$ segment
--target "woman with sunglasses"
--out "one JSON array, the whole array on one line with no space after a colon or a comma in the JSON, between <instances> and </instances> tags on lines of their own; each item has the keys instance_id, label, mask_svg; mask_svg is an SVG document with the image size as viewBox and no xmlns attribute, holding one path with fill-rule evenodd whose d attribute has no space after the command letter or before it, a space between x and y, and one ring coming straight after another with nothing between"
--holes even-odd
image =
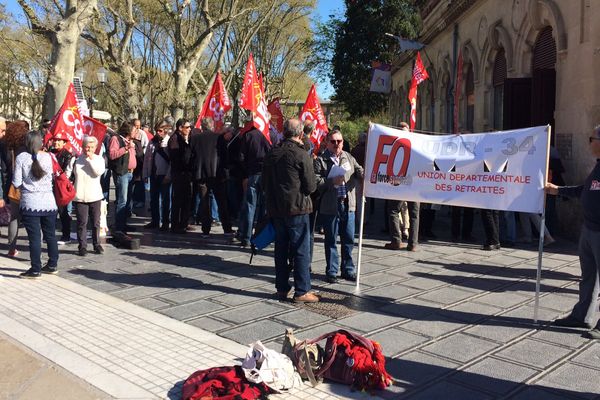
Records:
<instances>
[{"instance_id":1,"label":"woman with sunglasses","mask_svg":"<svg viewBox=\"0 0 600 400\"><path fill-rule=\"evenodd\" d=\"M178 234L186 233L191 212L192 184L193 168L192 149L190 143L191 123L186 119L181 118L176 123L176 130L170 138L168 142L168 150L170 161L173 193L172 197L171 216L171 231Z\"/></svg>"},{"instance_id":2,"label":"woman with sunglasses","mask_svg":"<svg viewBox=\"0 0 600 400\"><path fill-rule=\"evenodd\" d=\"M157 124L155 130L155 134L150 141L146 150L143 167L143 178L145 182L149 178L150 188L150 196L151 222L144 227L147 229L155 229L160 227L161 232L169 229L170 219L171 196L170 167L170 158L168 154L167 146L169 139L168 130L168 126L164 121Z\"/></svg>"}]
</instances>

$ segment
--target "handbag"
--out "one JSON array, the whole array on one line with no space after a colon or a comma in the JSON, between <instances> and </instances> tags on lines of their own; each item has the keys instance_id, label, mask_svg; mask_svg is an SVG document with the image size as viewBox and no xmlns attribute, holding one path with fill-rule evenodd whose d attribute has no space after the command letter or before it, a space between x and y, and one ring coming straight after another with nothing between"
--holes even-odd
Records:
<instances>
[{"instance_id":1,"label":"handbag","mask_svg":"<svg viewBox=\"0 0 600 400\"><path fill-rule=\"evenodd\" d=\"M10 224L11 218L11 206L5 203L4 207L0 208L0 226L7 226Z\"/></svg>"},{"instance_id":2,"label":"handbag","mask_svg":"<svg viewBox=\"0 0 600 400\"><path fill-rule=\"evenodd\" d=\"M344 330L338 330L323 335L315 339L307 341L309 345L327 339L323 364L316 375L340 383L347 384L359 390L371 390L384 389L392 383L392 378L385 369L385 358L379 344L356 333Z\"/></svg>"},{"instance_id":3,"label":"handbag","mask_svg":"<svg viewBox=\"0 0 600 400\"><path fill-rule=\"evenodd\" d=\"M8 198L11 202L16 204L20 203L21 194L20 189L16 188L13 184L11 184L8 191Z\"/></svg>"},{"instance_id":4,"label":"handbag","mask_svg":"<svg viewBox=\"0 0 600 400\"><path fill-rule=\"evenodd\" d=\"M302 379L308 379L314 388L321 381L316 375L323 364L323 359L324 351L322 347L317 344L308 344L307 341L299 341L295 336L292 328L288 328L287 327L281 352L289 357L292 361Z\"/></svg>"},{"instance_id":5,"label":"handbag","mask_svg":"<svg viewBox=\"0 0 600 400\"><path fill-rule=\"evenodd\" d=\"M289 357L274 350L268 349L259 341L258 341L249 346L245 359L242 363L242 368L247 380L253 383L263 383L276 392L286 391L300 387L303 383L298 373L294 370L294 366Z\"/></svg>"},{"instance_id":6,"label":"handbag","mask_svg":"<svg viewBox=\"0 0 600 400\"><path fill-rule=\"evenodd\" d=\"M53 190L56 202L58 207L63 207L67 205L74 199L76 192L73 184L68 178L60 166L55 156L51 154L53 165Z\"/></svg>"}]
</instances>

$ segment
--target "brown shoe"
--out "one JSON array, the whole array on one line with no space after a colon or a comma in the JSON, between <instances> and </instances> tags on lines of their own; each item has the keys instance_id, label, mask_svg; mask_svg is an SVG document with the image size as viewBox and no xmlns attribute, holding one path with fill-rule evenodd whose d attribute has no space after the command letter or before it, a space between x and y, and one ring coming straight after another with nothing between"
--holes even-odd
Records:
<instances>
[{"instance_id":1,"label":"brown shoe","mask_svg":"<svg viewBox=\"0 0 600 400\"><path fill-rule=\"evenodd\" d=\"M315 294L311 292L308 292L303 295L299 296L294 296L294 302L299 303L315 303L320 301L320 298Z\"/></svg>"},{"instance_id":2,"label":"brown shoe","mask_svg":"<svg viewBox=\"0 0 600 400\"><path fill-rule=\"evenodd\" d=\"M386 243L384 246L384 248L392 250L400 250L406 248L406 244L402 243L394 242L389 242L391 243Z\"/></svg>"}]
</instances>

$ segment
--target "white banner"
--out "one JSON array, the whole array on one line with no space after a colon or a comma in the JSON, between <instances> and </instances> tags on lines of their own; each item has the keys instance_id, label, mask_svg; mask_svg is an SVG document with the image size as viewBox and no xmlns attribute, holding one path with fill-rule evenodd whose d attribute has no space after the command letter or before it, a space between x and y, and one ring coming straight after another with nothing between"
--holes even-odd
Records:
<instances>
[{"instance_id":1,"label":"white banner","mask_svg":"<svg viewBox=\"0 0 600 400\"><path fill-rule=\"evenodd\" d=\"M544 196L543 189L546 179L549 137L549 125L508 131L499 131L487 133L455 135L422 135L377 124L370 124L365 169L365 197L413 201L479 208L538 213L542 213Z\"/></svg>"}]
</instances>

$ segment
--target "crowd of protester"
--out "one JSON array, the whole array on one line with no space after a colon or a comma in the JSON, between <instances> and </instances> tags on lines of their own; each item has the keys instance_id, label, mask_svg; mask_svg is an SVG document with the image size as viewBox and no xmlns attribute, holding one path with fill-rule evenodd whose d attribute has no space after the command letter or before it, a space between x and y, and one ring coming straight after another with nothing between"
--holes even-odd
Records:
<instances>
[{"instance_id":1,"label":"crowd of protester","mask_svg":"<svg viewBox=\"0 0 600 400\"><path fill-rule=\"evenodd\" d=\"M48 178L38 179L31 173L31 167L45 160L35 155L45 151L53 153L60 166L73 181L76 191L75 201L64 207L56 207L62 236L56 242L60 245L71 242L71 215L74 209L76 218L78 255L87 255L87 224L91 224L93 251L98 254L105 252L100 241L102 200L115 202L111 230L125 233L137 230L127 222L135 210L147 206L147 191L151 220L143 227L182 235L200 229L201 238L209 237L212 226L219 224L233 245L249 247L255 226L262 221L303 216L306 221L307 254L299 254L305 248L296 244L298 229L290 231L290 220L274 223L276 231L289 230L284 241L281 236L275 242L288 243L289 249L276 252L275 258L301 272L307 260L312 259L315 231L323 233L326 259L324 270L327 282L334 283L339 278L356 281L355 265L352 256L356 226L363 211L362 192L367 133L362 133L352 151L338 126L330 131L317 150L310 138L313 134L315 123L288 120L282 133L272 131L268 138L254 126L250 118L239 130L227 125L215 132L212 118L203 118L198 129L185 117L175 122L169 117L157 123L152 131L138 119L123 122L115 130L109 129L101 144L93 137L84 137L83 154L75 157L64 134L51 135L47 132L50 121L44 121L35 141L26 121L15 121L5 126L6 135L0 143L2 163L2 194L12 214L8 232L9 257L19 254L16 245L19 223L25 225L29 236L51 229L48 220L56 205L47 204L41 228L32 227L29 209L7 199L10 184L21 188L26 199L40 188ZM385 201L385 230L390 236L390 242L383 245L386 249L416 251L419 241L437 238L433 231L436 206L414 202ZM518 219L523 228L525 241L532 242L531 225L540 230L539 216L527 214L521 215L493 210L479 210L485 234L484 250L497 250L502 243L511 246L516 240L514 230ZM451 241L473 242L472 230L475 210L463 207L452 207ZM564 170L558 159L551 163L557 179ZM295 291L300 298L309 291L302 282ZM47 266L55 269L57 255L53 253ZM279 283L278 294L288 293L287 284ZM308 179L305 185L311 187L300 194L298 184ZM31 260L34 273L41 271L40 262ZM114 184L115 199L109 199L111 177ZM554 241L545 227L546 243ZM38 150L38 136L43 137L42 148ZM289 215L284 215L280 203L284 204ZM271 174L273 168L280 172L276 176ZM306 277L296 276L296 280L305 281ZM265 158L272 161L265 167ZM298 165L288 165L295 159ZM338 236L341 245L338 253ZM409 129L403 122L402 129Z\"/></svg>"}]
</instances>

